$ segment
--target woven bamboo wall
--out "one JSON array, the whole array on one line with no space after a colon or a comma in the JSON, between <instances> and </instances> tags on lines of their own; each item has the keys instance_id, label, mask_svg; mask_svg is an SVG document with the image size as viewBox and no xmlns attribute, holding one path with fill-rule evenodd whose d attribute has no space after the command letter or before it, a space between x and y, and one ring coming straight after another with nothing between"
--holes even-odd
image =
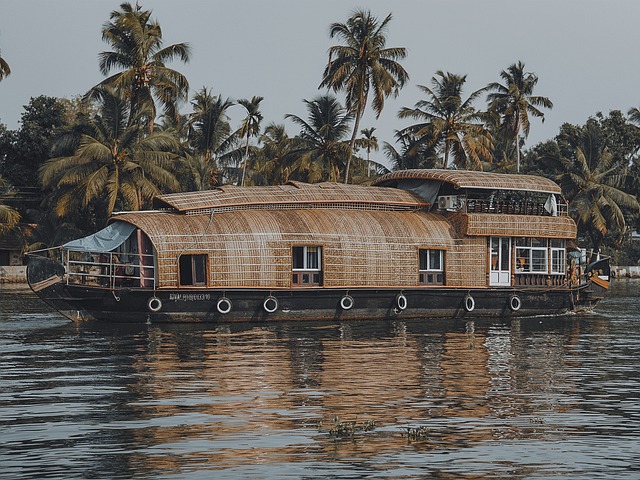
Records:
<instances>
[{"instance_id":1,"label":"woven bamboo wall","mask_svg":"<svg viewBox=\"0 0 640 480\"><path fill-rule=\"evenodd\" d=\"M529 215L515 215L484 213L465 214L461 213L447 214L458 235L483 236L513 236L572 239L576 238L577 230L575 222L569 217L553 217Z\"/></svg>"},{"instance_id":2,"label":"woven bamboo wall","mask_svg":"<svg viewBox=\"0 0 640 480\"><path fill-rule=\"evenodd\" d=\"M456 242L455 248L447 255L446 262L446 286L463 287L481 287L486 286L487 282L486 274L487 272L487 239L484 237L464 237Z\"/></svg>"},{"instance_id":3,"label":"woven bamboo wall","mask_svg":"<svg viewBox=\"0 0 640 480\"><path fill-rule=\"evenodd\" d=\"M210 215L180 215L156 212L143 212L118 215L117 219L135 224L148 234L158 253L158 274L160 287L177 287L177 258L184 253L209 253L209 286L287 288L291 286L291 245L323 246L323 286L330 287L373 286L409 286L418 284L418 247L448 249L446 261L458 266L451 272L452 279L461 284L465 282L464 269L455 256L462 251L471 258L478 253L470 250L464 241L457 247L450 224L439 215L428 213L333 210L288 210L262 211L249 210Z\"/></svg>"}]
</instances>

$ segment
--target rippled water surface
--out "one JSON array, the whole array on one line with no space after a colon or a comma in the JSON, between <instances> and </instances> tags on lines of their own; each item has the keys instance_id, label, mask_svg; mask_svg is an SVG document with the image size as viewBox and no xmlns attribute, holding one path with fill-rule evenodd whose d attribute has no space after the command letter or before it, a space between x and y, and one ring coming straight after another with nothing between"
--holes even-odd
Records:
<instances>
[{"instance_id":1,"label":"rippled water surface","mask_svg":"<svg viewBox=\"0 0 640 480\"><path fill-rule=\"evenodd\" d=\"M489 478L640 479L640 304L638 280L619 280L596 312L589 315L507 321L434 322L427 320L335 324L215 326L133 326L77 325L50 311L26 290L0 287L0 479L110 478L196 479L205 478L393 478L485 479Z\"/></svg>"}]
</instances>

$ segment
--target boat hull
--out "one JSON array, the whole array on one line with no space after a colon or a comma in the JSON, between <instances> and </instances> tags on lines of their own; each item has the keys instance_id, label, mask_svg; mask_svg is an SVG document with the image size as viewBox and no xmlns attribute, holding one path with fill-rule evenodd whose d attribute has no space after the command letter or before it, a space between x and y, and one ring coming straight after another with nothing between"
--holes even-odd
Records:
<instances>
[{"instance_id":1,"label":"boat hull","mask_svg":"<svg viewBox=\"0 0 640 480\"><path fill-rule=\"evenodd\" d=\"M561 315L574 311L591 310L604 294L604 289L593 282L576 288L561 287L543 287L520 289L508 288L471 288L431 287L400 289L396 288L355 288L351 289L305 288L272 290L266 289L224 289L200 288L162 289L128 288L114 289L65 283L62 266L51 260L41 259L29 264L27 277L35 293L52 307L74 321L101 321L119 323L168 323L191 322L226 323L237 322L312 321L331 321L412 318L440 318L457 319L491 317L519 317L541 315Z\"/></svg>"}]
</instances>

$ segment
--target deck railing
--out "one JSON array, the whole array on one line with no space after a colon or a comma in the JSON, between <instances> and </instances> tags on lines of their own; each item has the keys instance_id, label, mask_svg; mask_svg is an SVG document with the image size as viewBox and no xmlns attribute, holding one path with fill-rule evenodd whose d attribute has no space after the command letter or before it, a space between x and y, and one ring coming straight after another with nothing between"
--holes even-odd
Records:
<instances>
[{"instance_id":1,"label":"deck railing","mask_svg":"<svg viewBox=\"0 0 640 480\"><path fill-rule=\"evenodd\" d=\"M91 286L99 286L112 288L135 287L156 288L156 278L154 260L154 254L112 252L88 252L62 249L61 262L65 267L67 284L79 284Z\"/></svg>"},{"instance_id":2,"label":"deck railing","mask_svg":"<svg viewBox=\"0 0 640 480\"><path fill-rule=\"evenodd\" d=\"M504 214L527 215L549 216L553 215L545 208L544 202L526 201L495 200L476 198L467 198L466 203L466 213L489 213ZM563 202L557 202L557 216L566 216L568 213L568 205Z\"/></svg>"},{"instance_id":3,"label":"deck railing","mask_svg":"<svg viewBox=\"0 0 640 480\"><path fill-rule=\"evenodd\" d=\"M547 274L517 273L515 276L515 286L562 286L567 285L568 279L566 275L560 274L549 275Z\"/></svg>"}]
</instances>

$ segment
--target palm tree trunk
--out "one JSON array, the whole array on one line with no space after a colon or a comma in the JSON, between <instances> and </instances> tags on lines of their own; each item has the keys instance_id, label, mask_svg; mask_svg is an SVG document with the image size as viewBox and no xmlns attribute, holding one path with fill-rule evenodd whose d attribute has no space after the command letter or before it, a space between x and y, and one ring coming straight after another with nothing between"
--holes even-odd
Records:
<instances>
[{"instance_id":1,"label":"palm tree trunk","mask_svg":"<svg viewBox=\"0 0 640 480\"><path fill-rule=\"evenodd\" d=\"M367 102L367 97L364 90L364 85L360 82L359 89L358 102L356 106L356 115L354 128L350 142L349 157L347 161L347 165L345 173L345 179L344 183L347 184L348 183L351 161L355 144L356 137L359 130L360 120Z\"/></svg>"},{"instance_id":2,"label":"palm tree trunk","mask_svg":"<svg viewBox=\"0 0 640 480\"><path fill-rule=\"evenodd\" d=\"M358 130L360 122L361 116L360 110L357 110L354 128L350 142L349 155L347 160L347 164L345 172L345 178L344 183L347 184L349 179L349 174L352 156L353 156L353 151Z\"/></svg>"},{"instance_id":3,"label":"palm tree trunk","mask_svg":"<svg viewBox=\"0 0 640 480\"><path fill-rule=\"evenodd\" d=\"M517 132L516 134L515 142L516 148L516 165L517 173L520 173L520 155L519 140L519 136Z\"/></svg>"},{"instance_id":4,"label":"palm tree trunk","mask_svg":"<svg viewBox=\"0 0 640 480\"><path fill-rule=\"evenodd\" d=\"M245 178L246 166L248 158L249 138L249 134L247 134L244 159L243 165L243 169L241 182L241 186L244 186Z\"/></svg>"},{"instance_id":5,"label":"palm tree trunk","mask_svg":"<svg viewBox=\"0 0 640 480\"><path fill-rule=\"evenodd\" d=\"M520 173L520 154L519 137L519 133L521 125L521 117L519 112L518 112L516 125L515 130L516 161L516 167L517 173Z\"/></svg>"},{"instance_id":6,"label":"palm tree trunk","mask_svg":"<svg viewBox=\"0 0 640 480\"><path fill-rule=\"evenodd\" d=\"M445 149L443 161L443 168L446 169L448 168L448 164L449 148L449 141L447 140L445 140Z\"/></svg>"}]
</instances>

